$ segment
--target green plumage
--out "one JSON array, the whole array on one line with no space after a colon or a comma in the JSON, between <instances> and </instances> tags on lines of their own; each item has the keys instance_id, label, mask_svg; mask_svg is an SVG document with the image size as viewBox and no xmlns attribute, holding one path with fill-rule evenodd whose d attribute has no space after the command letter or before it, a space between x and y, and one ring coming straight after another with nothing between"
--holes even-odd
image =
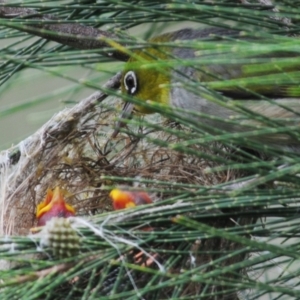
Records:
<instances>
[{"instance_id":1,"label":"green plumage","mask_svg":"<svg viewBox=\"0 0 300 300\"><path fill-rule=\"evenodd\" d=\"M273 41L255 38L243 37L240 32L213 28L202 30L185 29L161 35L150 40L151 46L134 53L124 69L122 81L122 92L136 97L142 101L164 105L186 110L185 115L198 121L209 131L209 127L222 130L226 132L238 133L281 126L291 126L297 129L300 122L299 80L300 76L298 54L281 45L270 52L264 50ZM298 147L300 143L295 135L275 130L274 133L259 134L248 138L277 146L287 146ZM154 112L151 108L140 105L135 108L144 114ZM195 112L203 115L196 117ZM206 118L205 114L214 118Z\"/></svg>"}]
</instances>

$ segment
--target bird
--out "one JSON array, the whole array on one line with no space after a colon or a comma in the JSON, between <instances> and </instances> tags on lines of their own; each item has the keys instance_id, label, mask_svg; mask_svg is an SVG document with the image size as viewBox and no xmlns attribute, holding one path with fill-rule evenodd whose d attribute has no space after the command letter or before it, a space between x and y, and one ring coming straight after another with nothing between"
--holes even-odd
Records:
<instances>
[{"instance_id":1,"label":"bird","mask_svg":"<svg viewBox=\"0 0 300 300\"><path fill-rule=\"evenodd\" d=\"M65 194L68 193L57 186L53 191L50 189L47 190L46 196L42 202L37 205L36 216L38 221L36 226L44 226L50 220L54 217L68 218L69 217L75 216L76 213L74 207L65 202Z\"/></svg>"},{"instance_id":2,"label":"bird","mask_svg":"<svg viewBox=\"0 0 300 300\"><path fill-rule=\"evenodd\" d=\"M122 120L130 118L133 110L143 114L168 111L177 112L177 116L188 118L197 124L201 125L204 131L212 135L232 133L245 134L249 140L273 147L296 151L300 151L300 140L296 133L299 128L300 121L299 76L296 63L285 68L280 59L297 57L297 53L291 51L279 52L251 56L246 66L239 62L223 64L213 62L220 57L216 54L210 55L207 51L197 50L191 46L213 37L216 44L228 43L233 39L238 39L243 42L260 44L260 39L243 37L239 31L216 28L197 29L186 28L157 36L149 40L150 45L141 50L132 51L130 58L125 64L122 74L121 83L121 90L125 103L118 123L112 136L115 137L124 124ZM274 62L270 70L258 67L260 59L266 62ZM211 63L203 65L197 63L202 53ZM287 80L278 83L276 78L285 71ZM224 79L237 84L231 86L219 85ZM275 131L273 126L283 126L289 127L280 131ZM246 69L251 66L258 71L247 73ZM128 101L128 97L137 100Z\"/></svg>"},{"instance_id":3,"label":"bird","mask_svg":"<svg viewBox=\"0 0 300 300\"><path fill-rule=\"evenodd\" d=\"M126 188L115 188L110 192L109 197L111 198L114 210L119 210L123 209L130 208L141 205L149 204L153 203L152 199L150 197L146 192L140 191L134 191L126 190Z\"/></svg>"}]
</instances>

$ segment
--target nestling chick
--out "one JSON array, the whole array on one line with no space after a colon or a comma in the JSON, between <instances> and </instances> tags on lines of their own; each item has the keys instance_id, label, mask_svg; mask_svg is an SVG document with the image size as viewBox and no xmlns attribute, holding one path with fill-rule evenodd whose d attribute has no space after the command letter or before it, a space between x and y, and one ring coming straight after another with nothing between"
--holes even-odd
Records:
<instances>
[{"instance_id":1,"label":"nestling chick","mask_svg":"<svg viewBox=\"0 0 300 300\"><path fill-rule=\"evenodd\" d=\"M112 200L114 209L117 210L133 207L146 204L150 204L154 202L152 200L150 197L146 192L140 191L127 191L123 189L116 188L111 191L109 195Z\"/></svg>"},{"instance_id":2,"label":"nestling chick","mask_svg":"<svg viewBox=\"0 0 300 300\"><path fill-rule=\"evenodd\" d=\"M53 191L49 189L47 190L47 194L44 200L37 206L36 217L38 220L38 226L44 226L51 218L56 217L69 218L67 217L75 216L75 209L70 205L66 203L64 197L66 192L61 189L60 187L56 187Z\"/></svg>"}]
</instances>

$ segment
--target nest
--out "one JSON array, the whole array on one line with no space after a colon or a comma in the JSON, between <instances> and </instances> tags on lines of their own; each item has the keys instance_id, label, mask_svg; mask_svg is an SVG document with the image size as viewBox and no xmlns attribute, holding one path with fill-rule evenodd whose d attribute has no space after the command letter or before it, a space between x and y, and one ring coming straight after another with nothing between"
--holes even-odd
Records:
<instances>
[{"instance_id":1,"label":"nest","mask_svg":"<svg viewBox=\"0 0 300 300\"><path fill-rule=\"evenodd\" d=\"M163 187L165 194L156 193L156 199L161 200L176 194L172 183L182 183L198 186L209 186L234 179L240 175L235 172L225 171L207 175L204 171L212 163L203 158L175 151L165 145L178 143L181 139L163 130L149 130L143 127L133 129L136 134L122 133L112 140L113 125L118 113L111 105L99 104L106 97L106 93L98 92L71 109L67 109L56 115L36 133L13 149L2 153L1 178L1 210L2 214L0 228L2 235L21 235L28 234L30 228L36 225L35 214L36 206L44 197L47 189L59 186L69 191L73 195L67 201L75 207L78 216L84 217L98 214L112 210L110 201L108 197L109 187L123 183L122 178L132 179L129 184L133 186L135 181L139 187L148 190L158 190ZM194 255L195 265L199 266L221 258L223 254L239 249L241 244L219 237L199 241L196 236L194 241L187 242L187 246ZM255 219L248 217L241 219L228 217L213 220L207 219L205 223L219 229L255 223ZM131 250L124 255L133 263L154 268L158 267L152 262L148 262L149 257L135 250ZM101 295L108 295L110 290L109 282L114 280L118 268L113 267L106 273L103 288L98 291ZM181 291L185 296L200 295L207 284L191 283ZM247 257L247 252L222 261L218 267L221 268L243 260ZM131 276L137 285L145 285L150 277L136 270ZM190 257L183 257L172 266L172 272L180 274ZM151 246L171 251L177 249L177 243L169 243L151 244ZM162 126L172 126L188 133L188 129L160 118ZM112 88L118 88L119 74L105 86ZM168 254L160 254L158 259L163 266L168 260ZM77 278L76 286L84 285L87 277ZM149 142L150 138L165 142L164 146ZM220 286L216 288L209 288L210 292L220 292L225 288ZM167 288L161 295L168 297L173 293ZM155 224L153 230L159 230L161 226L165 227L169 224ZM128 290L130 284L119 285L121 290ZM211 272L216 266L210 266L204 272ZM202 147L194 145L194 151ZM228 299L236 299L232 293ZM208 254L215 250L217 254ZM121 178L113 180L109 177ZM162 185L166 181L169 185ZM226 299L221 296L217 299ZM100 268L97 272L102 273Z\"/></svg>"}]
</instances>

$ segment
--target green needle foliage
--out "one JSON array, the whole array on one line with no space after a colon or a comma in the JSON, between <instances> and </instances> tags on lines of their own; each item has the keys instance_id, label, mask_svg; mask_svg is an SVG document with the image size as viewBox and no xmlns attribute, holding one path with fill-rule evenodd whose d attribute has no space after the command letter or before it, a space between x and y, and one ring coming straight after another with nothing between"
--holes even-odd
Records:
<instances>
[{"instance_id":1,"label":"green needle foliage","mask_svg":"<svg viewBox=\"0 0 300 300\"><path fill-rule=\"evenodd\" d=\"M8 152L11 164L19 166L10 177L4 172L9 166L1 162L1 202L5 203L5 185L14 191L6 206L16 209L15 228L24 226L26 234L17 233L6 235L4 229L0 241L0 299L140 299L300 299L299 261L300 257L299 216L300 181L299 134L299 57L300 9L296 1L196 1L70 0L66 1L9 1L6 6L36 10L32 16L4 17L0 19L0 93L17 87L29 70L35 70L50 80L56 78L69 82L67 86L7 107L0 104L0 116L11 117L45 101L55 101L58 97L76 106L82 92L89 94L99 89L110 96L89 111L83 110L69 118L67 114L58 116L55 122L39 133L40 149L35 154L28 139ZM143 70L157 69L163 72L183 66L193 66L202 75L200 82L178 72L175 83L194 93L237 114L229 120L195 111L187 116L184 111L123 95L123 99L160 113L145 117L135 114L125 124L117 138L110 138L121 105L114 99L120 96L116 90L104 88L102 83L124 67L111 53L117 49L131 55L142 49L146 53L151 46L161 53L171 48L193 49L197 55L194 60L172 57L162 60L154 59L142 65ZM72 201L79 215L62 224L53 222L37 233L28 235L29 229L35 226L34 209L47 188L60 184L76 196ZM38 37L42 32L57 37L61 34L37 27L43 24L83 25L104 30L118 36L118 40L100 49L84 49ZM239 30L239 35L232 37L209 36L202 41L148 42L149 37L186 27L203 28L210 26ZM156 203L115 212L111 210L108 193L113 187L122 184L149 192ZM270 119L255 107L260 100L273 109L281 108L293 113ZM243 72L239 77L226 79L216 76L209 68L213 64L229 70L238 67ZM200 118L224 123L224 128L209 126L196 120ZM225 125L237 128L244 124L248 130L230 132ZM293 104L273 101L285 97L294 98ZM41 32L25 32L28 25ZM6 229L11 225L2 211ZM56 18L40 19L41 15L50 15ZM88 37L76 36L75 40L83 40ZM248 95L246 100L235 95Z\"/></svg>"}]
</instances>

